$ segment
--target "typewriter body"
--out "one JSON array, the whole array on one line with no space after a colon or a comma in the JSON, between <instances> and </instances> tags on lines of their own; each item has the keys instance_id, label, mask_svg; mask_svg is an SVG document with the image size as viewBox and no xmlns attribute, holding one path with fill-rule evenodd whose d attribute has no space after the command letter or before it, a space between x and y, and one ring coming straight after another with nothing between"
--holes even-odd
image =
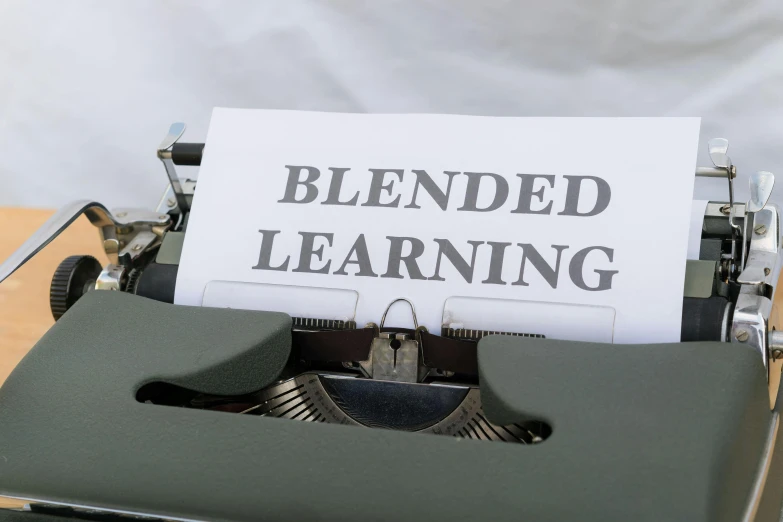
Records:
<instances>
[{"instance_id":1,"label":"typewriter body","mask_svg":"<svg viewBox=\"0 0 783 522\"><path fill-rule=\"evenodd\" d=\"M365 324L267 312L174 306L178 264L197 181L178 179L175 165L199 165L204 144L179 143L185 125L175 123L157 150L170 181L156 208L108 210L97 202L81 201L60 210L0 268L1 282L83 214L95 225L109 263L104 265L88 255L66 258L53 276L50 298L56 323L0 388L0 494L29 501L25 509L0 511L9 520L300 520L466 520L484 516L502 520L780 520L783 503L783 447L779 442L776 361L783 358L779 282L781 263L779 209L768 201L775 179L766 171L750 176L751 200L734 202L733 185L736 174L724 139L709 142L713 165L695 172L729 184L728 202L709 202L703 219L700 259L687 261L681 343L625 346L557 340L532 332L455 328L445 322L439 333L418 326L413 304L400 299L388 304L411 308L411 325ZM650 292L665 275L651 274Z\"/></svg>"}]
</instances>

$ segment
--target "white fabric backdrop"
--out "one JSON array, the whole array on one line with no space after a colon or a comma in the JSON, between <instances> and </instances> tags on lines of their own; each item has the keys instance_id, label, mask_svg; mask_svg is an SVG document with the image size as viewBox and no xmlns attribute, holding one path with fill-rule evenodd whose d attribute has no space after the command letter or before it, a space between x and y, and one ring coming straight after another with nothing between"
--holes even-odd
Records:
<instances>
[{"instance_id":1,"label":"white fabric backdrop","mask_svg":"<svg viewBox=\"0 0 783 522\"><path fill-rule=\"evenodd\" d=\"M760 169L779 172L780 180L774 198L783 204L783 1L705 0L675 1L593 0L505 1L501 0L383 1L121 1L3 0L0 4L0 205L51 207L89 196L112 206L154 206L165 184L165 174L153 151L172 121L188 122L187 142L204 140L212 106L367 112L435 112L496 115L572 116L702 116L701 164L709 164L704 148L709 137L722 136L731 140L730 152L742 175L737 189L741 200L747 197L746 173ZM726 199L725 181L697 180L697 197ZM661 202L648 202L650 211L666 211ZM650 146L650 161L658 160L654 143Z\"/></svg>"}]
</instances>

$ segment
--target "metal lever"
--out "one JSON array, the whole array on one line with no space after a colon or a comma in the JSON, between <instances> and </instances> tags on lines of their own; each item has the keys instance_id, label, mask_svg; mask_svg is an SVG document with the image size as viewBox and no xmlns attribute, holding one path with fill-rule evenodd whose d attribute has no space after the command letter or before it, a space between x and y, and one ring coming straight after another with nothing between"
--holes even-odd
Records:
<instances>
[{"instance_id":1,"label":"metal lever","mask_svg":"<svg viewBox=\"0 0 783 522\"><path fill-rule=\"evenodd\" d=\"M763 209L766 205L771 195L775 181L775 175L766 171L760 171L751 175L749 181L750 195L750 199L747 204L746 208L746 212L757 212Z\"/></svg>"},{"instance_id":2,"label":"metal lever","mask_svg":"<svg viewBox=\"0 0 783 522\"><path fill-rule=\"evenodd\" d=\"M767 206L753 213L753 220L748 228L748 234L750 238L748 254L744 268L737 278L737 282L744 285L758 285L764 283L776 285L778 274L775 269L778 262L780 247L780 236L778 210L773 206Z\"/></svg>"},{"instance_id":3,"label":"metal lever","mask_svg":"<svg viewBox=\"0 0 783 522\"><path fill-rule=\"evenodd\" d=\"M755 223L755 216L764 209L771 195L775 180L774 174L764 171L760 171L751 175L749 179L750 198L745 207L745 217L743 231L742 256L740 260L741 273L738 278L739 283L759 284L764 281L766 275L772 267L768 266L770 262L766 259L767 255L762 255L762 262L757 263L759 255L751 250L751 255L747 256L746 264L746 254L753 232L760 236L764 236L768 232L775 235L772 240L775 245L771 253L777 255L777 231L768 230L772 227L772 223Z\"/></svg>"},{"instance_id":4,"label":"metal lever","mask_svg":"<svg viewBox=\"0 0 783 522\"><path fill-rule=\"evenodd\" d=\"M104 248L112 263L117 264L119 255L119 241L117 237L117 228L126 228L141 223L152 225L166 225L170 219L168 215L163 215L142 211L129 211L124 213L128 220L122 219L115 216L100 203L88 200L81 200L73 202L59 210L51 217L0 266L0 283L7 278L53 240L72 223L83 214L88 218L91 223L99 229Z\"/></svg>"},{"instance_id":5,"label":"metal lever","mask_svg":"<svg viewBox=\"0 0 783 522\"><path fill-rule=\"evenodd\" d=\"M736 175L736 170L727 154L729 143L727 139L721 138L713 138L708 143L708 149L711 161L716 168L723 170L728 180L729 186L729 206L730 210L729 217L729 223L732 228L731 253L731 258L732 270L736 263L736 237L740 227L734 221L735 210L734 205L734 200L733 179Z\"/></svg>"},{"instance_id":6,"label":"metal lever","mask_svg":"<svg viewBox=\"0 0 783 522\"><path fill-rule=\"evenodd\" d=\"M186 127L184 123L180 122L176 122L171 125L168 133L158 147L157 154L158 158L162 161L171 185L178 207L183 214L189 210L189 206L181 186L172 158L171 148L179 139L183 134Z\"/></svg>"}]
</instances>

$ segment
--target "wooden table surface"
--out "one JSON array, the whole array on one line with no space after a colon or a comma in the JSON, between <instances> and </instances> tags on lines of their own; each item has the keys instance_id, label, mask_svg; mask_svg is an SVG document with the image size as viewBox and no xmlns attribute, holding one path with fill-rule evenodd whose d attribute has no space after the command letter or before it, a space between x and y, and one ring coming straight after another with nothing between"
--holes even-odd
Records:
<instances>
[{"instance_id":1,"label":"wooden table surface","mask_svg":"<svg viewBox=\"0 0 783 522\"><path fill-rule=\"evenodd\" d=\"M49 286L54 272L61 261L70 255L81 254L93 255L103 264L108 263L101 247L97 229L83 216L45 248L0 285L0 383L2 383L14 367L37 341L54 323L49 306ZM10 208L0 208L0 261L4 261L52 215L53 211L45 210Z\"/></svg>"},{"instance_id":2,"label":"wooden table surface","mask_svg":"<svg viewBox=\"0 0 783 522\"><path fill-rule=\"evenodd\" d=\"M94 256L104 265L108 262L101 247L97 230L82 216L47 247L0 285L0 384L36 342L54 324L49 305L49 288L52 276L60 262L70 255L87 254ZM0 261L4 261L52 215L53 210L43 210L0 207ZM772 389L776 389L780 377L781 361L777 361L771 374L773 384ZM22 505L18 500L0 498L0 507L16 507ZM780 313L783 307L775 311Z\"/></svg>"}]
</instances>

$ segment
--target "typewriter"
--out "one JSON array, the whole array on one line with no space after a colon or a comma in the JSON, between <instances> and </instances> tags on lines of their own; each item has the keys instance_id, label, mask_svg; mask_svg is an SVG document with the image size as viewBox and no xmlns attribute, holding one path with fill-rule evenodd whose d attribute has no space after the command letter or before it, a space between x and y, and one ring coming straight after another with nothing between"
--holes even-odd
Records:
<instances>
[{"instance_id":1,"label":"typewriter","mask_svg":"<svg viewBox=\"0 0 783 522\"><path fill-rule=\"evenodd\" d=\"M108 210L98 202L78 201L59 211L0 268L2 282L83 214L96 227L109 263L85 255L66 258L52 276L50 299L55 324L0 387L0 495L25 500L25 508L0 510L0 519L17 521L106 520L477 520L656 520L721 521L780 520L783 507L783 446L779 442L778 360L783 358L779 282L781 264L779 211L769 200L775 177L766 171L750 175L750 201L734 202L735 171L724 139L709 141L711 167L698 167L695 174L728 182L728 202L709 202L703 218L699 260L687 260L681 343L625 346L560 340L534 332L456 328L446 320L438 333L418 326L413 304L398 299L388 305L410 307L411 326L387 325L384 316L369 324L246 310L175 306L173 302L179 261L197 181L177 177L176 165L199 166L205 144L180 142L185 126L174 123L157 150L169 182L156 208ZM650 293L665 275L650 274ZM666 218L661 214L661 245L665 249Z\"/></svg>"}]
</instances>

